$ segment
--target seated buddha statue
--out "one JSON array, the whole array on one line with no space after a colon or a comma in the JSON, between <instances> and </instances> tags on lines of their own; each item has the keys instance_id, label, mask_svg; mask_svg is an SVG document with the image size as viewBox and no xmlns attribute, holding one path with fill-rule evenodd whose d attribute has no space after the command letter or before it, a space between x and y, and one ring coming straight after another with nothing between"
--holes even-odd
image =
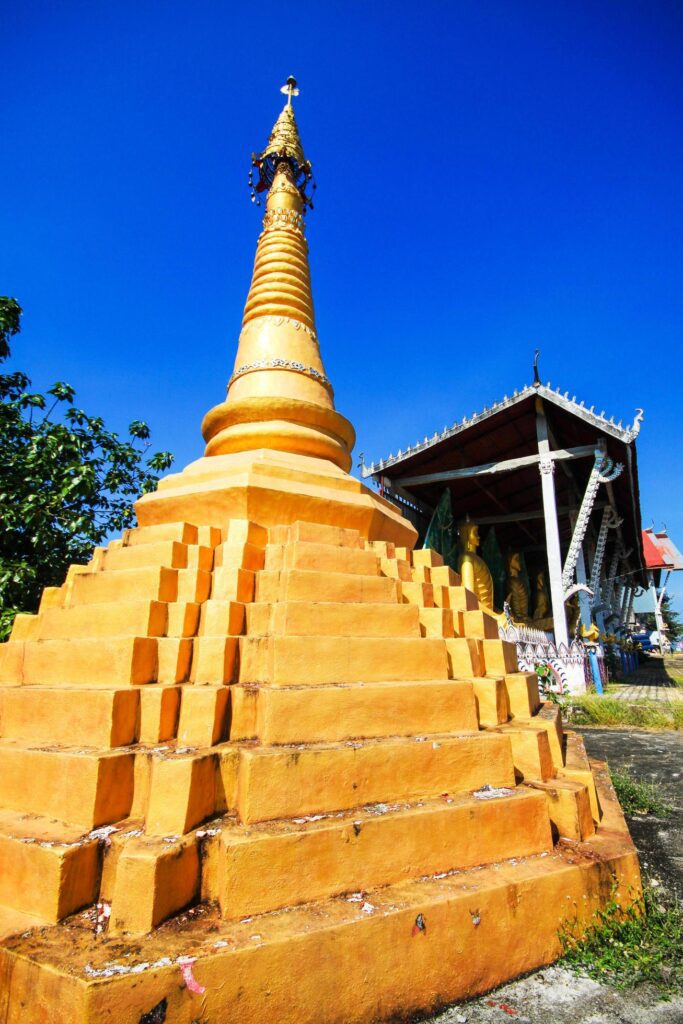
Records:
<instances>
[{"instance_id":1,"label":"seated buddha statue","mask_svg":"<svg viewBox=\"0 0 683 1024\"><path fill-rule=\"evenodd\" d=\"M510 607L513 620L520 623L525 623L529 621L529 601L526 587L522 578L521 555L517 552L510 552L507 558L507 576L506 581L507 595L506 599Z\"/></svg>"},{"instance_id":2,"label":"seated buddha statue","mask_svg":"<svg viewBox=\"0 0 683 1024\"><path fill-rule=\"evenodd\" d=\"M477 596L479 603L488 610L493 611L493 580L489 569L486 563L477 553L480 542L477 524L467 520L459 526L460 549L458 561L458 569L463 585Z\"/></svg>"},{"instance_id":3,"label":"seated buddha statue","mask_svg":"<svg viewBox=\"0 0 683 1024\"><path fill-rule=\"evenodd\" d=\"M549 630L553 630L553 619L551 612L546 583L545 571L539 571L535 577L535 592L533 616L533 626L538 629Z\"/></svg>"},{"instance_id":4,"label":"seated buddha statue","mask_svg":"<svg viewBox=\"0 0 683 1024\"><path fill-rule=\"evenodd\" d=\"M567 618L567 626L570 640L574 639L578 628L580 617L580 608L578 594L574 594L569 600L565 602L565 606Z\"/></svg>"}]
</instances>

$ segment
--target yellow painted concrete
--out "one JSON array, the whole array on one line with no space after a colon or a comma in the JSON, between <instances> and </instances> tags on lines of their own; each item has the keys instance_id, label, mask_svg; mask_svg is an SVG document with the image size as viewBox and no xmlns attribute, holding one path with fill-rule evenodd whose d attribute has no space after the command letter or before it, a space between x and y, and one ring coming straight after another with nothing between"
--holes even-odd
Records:
<instances>
[{"instance_id":1,"label":"yellow painted concrete","mask_svg":"<svg viewBox=\"0 0 683 1024\"><path fill-rule=\"evenodd\" d=\"M183 835L215 812L216 804L216 758L210 753L194 752L187 754L160 754L153 759L146 819L146 831L148 835Z\"/></svg>"},{"instance_id":2,"label":"yellow painted concrete","mask_svg":"<svg viewBox=\"0 0 683 1024\"><path fill-rule=\"evenodd\" d=\"M129 687L124 689L99 689L48 687L12 687L0 689L0 737L60 744L85 744L102 748L117 747L136 742L141 692Z\"/></svg>"},{"instance_id":3,"label":"yellow painted concrete","mask_svg":"<svg viewBox=\"0 0 683 1024\"><path fill-rule=\"evenodd\" d=\"M43 818L0 810L0 904L18 911L32 914L47 923L55 923L67 915L92 902L97 897L100 867L100 846L97 839L90 839L82 830Z\"/></svg>"},{"instance_id":4,"label":"yellow painted concrete","mask_svg":"<svg viewBox=\"0 0 683 1024\"><path fill-rule=\"evenodd\" d=\"M379 814L372 810L359 809L351 814L312 821L288 822L246 827L236 824L224 828L220 838L218 894L223 917L234 919L345 893L496 861L511 857L524 857L552 849L552 839L544 795L519 790L513 795L494 802L459 796L405 806Z\"/></svg>"},{"instance_id":5,"label":"yellow painted concrete","mask_svg":"<svg viewBox=\"0 0 683 1024\"><path fill-rule=\"evenodd\" d=\"M41 815L81 826L87 829L117 821L127 816L130 810L133 796L133 754L125 751L99 752L67 748L30 746L19 741L1 740L0 745L0 806L8 810Z\"/></svg>"},{"instance_id":6,"label":"yellow painted concrete","mask_svg":"<svg viewBox=\"0 0 683 1024\"><path fill-rule=\"evenodd\" d=\"M152 836L135 837L128 841L118 857L111 901L111 913L109 932L114 935L128 934L143 935L196 900L200 886L200 871L199 852L196 838L193 834L168 842Z\"/></svg>"},{"instance_id":7,"label":"yellow painted concrete","mask_svg":"<svg viewBox=\"0 0 683 1024\"><path fill-rule=\"evenodd\" d=\"M237 686L231 688L232 705L231 740L257 738L264 744L294 744L417 734L422 735L447 732L477 731L478 723L471 682L441 680L352 684L343 686L331 685L317 687L313 701L309 687L280 688Z\"/></svg>"},{"instance_id":8,"label":"yellow painted concrete","mask_svg":"<svg viewBox=\"0 0 683 1024\"><path fill-rule=\"evenodd\" d=\"M464 792L488 784L495 786L514 786L514 773L509 736L489 734L449 734L428 738L395 738L354 743L309 745L304 747L260 747L243 749L240 756L237 806L241 821L248 822L340 810L370 803L418 799L422 796L434 796L444 792Z\"/></svg>"},{"instance_id":9,"label":"yellow painted concrete","mask_svg":"<svg viewBox=\"0 0 683 1024\"><path fill-rule=\"evenodd\" d=\"M507 691L503 679L488 677L474 677L473 682L473 689L477 706L478 720L482 726L495 726L507 722L509 715L509 709Z\"/></svg>"},{"instance_id":10,"label":"yellow painted concrete","mask_svg":"<svg viewBox=\"0 0 683 1024\"><path fill-rule=\"evenodd\" d=\"M141 743L156 744L175 737L177 728L180 699L180 689L175 686L158 686L143 688L139 693L139 717L137 733L137 737Z\"/></svg>"}]
</instances>

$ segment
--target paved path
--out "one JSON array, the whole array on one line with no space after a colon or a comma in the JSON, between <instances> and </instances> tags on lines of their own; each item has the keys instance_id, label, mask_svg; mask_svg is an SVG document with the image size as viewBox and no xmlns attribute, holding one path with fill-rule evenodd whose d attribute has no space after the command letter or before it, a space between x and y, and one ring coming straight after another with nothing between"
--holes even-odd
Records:
<instances>
[{"instance_id":1,"label":"paved path","mask_svg":"<svg viewBox=\"0 0 683 1024\"><path fill-rule=\"evenodd\" d=\"M652 700L666 703L678 701L683 701L683 687L676 687L675 676L683 680L683 659L679 657L668 657L663 660L659 657L652 655L645 663L619 683L610 684L608 693L610 697L631 702L642 700Z\"/></svg>"}]
</instances>

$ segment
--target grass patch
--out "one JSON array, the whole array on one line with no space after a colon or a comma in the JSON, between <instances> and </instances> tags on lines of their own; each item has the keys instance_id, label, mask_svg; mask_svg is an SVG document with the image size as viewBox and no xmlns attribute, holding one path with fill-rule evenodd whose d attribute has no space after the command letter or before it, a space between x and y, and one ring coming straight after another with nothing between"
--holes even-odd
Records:
<instances>
[{"instance_id":1,"label":"grass patch","mask_svg":"<svg viewBox=\"0 0 683 1024\"><path fill-rule=\"evenodd\" d=\"M634 779L626 768L610 770L613 785L622 808L625 814L650 813L658 817L666 817L672 813L673 808L660 797L658 787L650 783L640 782Z\"/></svg>"},{"instance_id":2,"label":"grass patch","mask_svg":"<svg viewBox=\"0 0 683 1024\"><path fill-rule=\"evenodd\" d=\"M571 723L580 725L621 726L671 730L683 728L683 702L645 702L633 703L607 696L591 695L582 695L571 698L563 703L563 713L566 720Z\"/></svg>"},{"instance_id":3,"label":"grass patch","mask_svg":"<svg viewBox=\"0 0 683 1024\"><path fill-rule=\"evenodd\" d=\"M683 916L676 901L665 897L650 885L646 885L641 899L624 912L613 898L603 909L595 913L586 932L582 934L578 925L572 924L560 932L563 950L562 963L577 973L622 990L646 983L653 984L662 1000L683 993Z\"/></svg>"}]
</instances>

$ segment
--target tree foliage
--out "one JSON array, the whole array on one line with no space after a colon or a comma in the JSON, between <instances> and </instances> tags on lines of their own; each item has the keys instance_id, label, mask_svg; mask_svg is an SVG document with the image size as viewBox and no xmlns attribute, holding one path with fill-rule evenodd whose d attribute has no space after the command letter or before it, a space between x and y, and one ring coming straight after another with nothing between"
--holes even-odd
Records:
<instances>
[{"instance_id":1,"label":"tree foliage","mask_svg":"<svg viewBox=\"0 0 683 1024\"><path fill-rule=\"evenodd\" d=\"M30 379L22 372L0 374L0 614L0 639L6 639L17 611L36 611L43 587L62 584L69 564L87 562L95 545L135 523L134 499L157 486L158 474L169 467L174 459L169 452L150 453L150 430L142 420L131 422L127 439L108 429L101 417L89 415L75 403L76 391L67 383L57 382L43 394L32 392ZM20 331L21 308L14 299L0 297L0 363L10 355L9 340Z\"/></svg>"}]
</instances>

